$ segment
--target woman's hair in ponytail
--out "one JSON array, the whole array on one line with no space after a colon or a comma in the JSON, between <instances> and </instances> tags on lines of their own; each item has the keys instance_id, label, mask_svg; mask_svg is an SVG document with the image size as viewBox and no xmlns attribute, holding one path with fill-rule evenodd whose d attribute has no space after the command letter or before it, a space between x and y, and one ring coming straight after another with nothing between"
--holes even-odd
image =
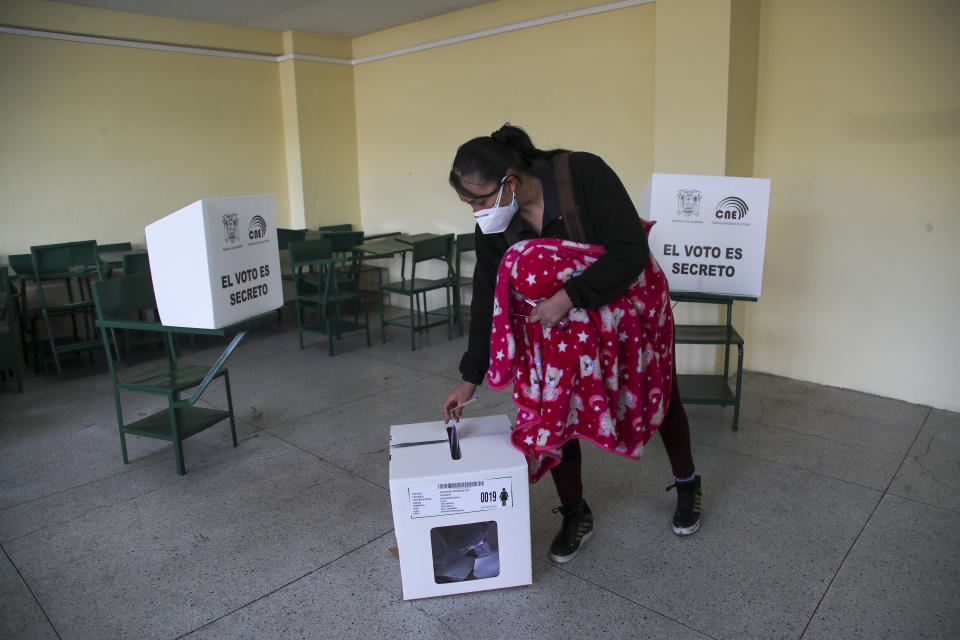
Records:
<instances>
[{"instance_id":1,"label":"woman's hair in ponytail","mask_svg":"<svg viewBox=\"0 0 960 640\"><path fill-rule=\"evenodd\" d=\"M490 138L515 150L523 160L526 163L533 158L542 156L544 152L534 147L530 137L522 128L516 127L506 123L499 129L491 134Z\"/></svg>"},{"instance_id":2,"label":"woman's hair in ponytail","mask_svg":"<svg viewBox=\"0 0 960 640\"><path fill-rule=\"evenodd\" d=\"M466 178L473 182L499 184L509 169L533 173L532 161L536 158L547 156L551 153L536 148L528 134L522 129L506 123L491 135L475 138L465 143L458 148L449 177L450 185L460 193L473 198L489 194L476 194L462 186L461 178Z\"/></svg>"}]
</instances>

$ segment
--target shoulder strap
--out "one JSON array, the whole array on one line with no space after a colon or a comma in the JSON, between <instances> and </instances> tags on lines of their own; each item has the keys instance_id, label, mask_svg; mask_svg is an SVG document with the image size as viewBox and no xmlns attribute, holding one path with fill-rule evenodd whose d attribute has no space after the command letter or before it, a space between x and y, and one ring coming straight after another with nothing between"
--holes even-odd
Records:
<instances>
[{"instance_id":1,"label":"shoulder strap","mask_svg":"<svg viewBox=\"0 0 960 640\"><path fill-rule=\"evenodd\" d=\"M558 152L553 156L552 161L560 211L564 221L568 237L572 241L583 243L587 242L580 217L580 213L575 201L569 164L569 152ZM520 240L519 236L510 225L503 233L508 245L511 246Z\"/></svg>"},{"instance_id":2,"label":"shoulder strap","mask_svg":"<svg viewBox=\"0 0 960 640\"><path fill-rule=\"evenodd\" d=\"M552 160L559 204L566 228L568 237L572 241L583 243L587 242L577 206L575 201L569 164L569 152L559 152L554 155Z\"/></svg>"}]
</instances>

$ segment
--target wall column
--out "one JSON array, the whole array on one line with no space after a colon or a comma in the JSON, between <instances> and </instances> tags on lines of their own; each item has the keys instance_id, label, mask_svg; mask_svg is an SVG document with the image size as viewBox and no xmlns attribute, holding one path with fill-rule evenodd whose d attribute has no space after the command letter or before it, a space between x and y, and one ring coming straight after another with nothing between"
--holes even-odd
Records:
<instances>
[{"instance_id":1,"label":"wall column","mask_svg":"<svg viewBox=\"0 0 960 640\"><path fill-rule=\"evenodd\" d=\"M292 31L283 33L284 55L292 57L279 63L287 185L290 203L289 228L315 228L323 224L348 223L361 228L353 67L349 62L353 56L350 39Z\"/></svg>"},{"instance_id":2,"label":"wall column","mask_svg":"<svg viewBox=\"0 0 960 640\"><path fill-rule=\"evenodd\" d=\"M654 120L654 172L665 173L752 176L756 106L760 0L656 0L656 46ZM710 353L708 349L683 349L677 356L682 369L698 372L712 372L723 367L722 352ZM725 322L725 312L702 305L684 305L677 308L677 321L681 323L708 323ZM745 303L735 303L734 323L742 335L746 328Z\"/></svg>"},{"instance_id":3,"label":"wall column","mask_svg":"<svg viewBox=\"0 0 960 640\"><path fill-rule=\"evenodd\" d=\"M289 200L289 220L278 220L278 226L296 229L305 228L305 203L303 187L303 166L301 154L300 123L297 95L296 61L291 59L279 63L279 69L284 145L284 152L286 167L287 188ZM287 48L290 41L285 32L284 37L284 52L288 53Z\"/></svg>"}]
</instances>

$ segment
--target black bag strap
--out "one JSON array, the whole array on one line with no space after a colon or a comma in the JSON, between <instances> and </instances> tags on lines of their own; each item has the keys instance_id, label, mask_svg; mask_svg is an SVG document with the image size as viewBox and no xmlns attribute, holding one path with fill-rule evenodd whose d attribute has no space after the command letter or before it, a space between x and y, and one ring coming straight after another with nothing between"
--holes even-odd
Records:
<instances>
[{"instance_id":1,"label":"black bag strap","mask_svg":"<svg viewBox=\"0 0 960 640\"><path fill-rule=\"evenodd\" d=\"M569 164L569 152L559 152L553 155L552 161L560 211L563 218L569 240L583 243L587 242L580 217L580 213L575 201ZM508 245L511 246L520 241L520 237L510 224L503 233Z\"/></svg>"},{"instance_id":2,"label":"black bag strap","mask_svg":"<svg viewBox=\"0 0 960 640\"><path fill-rule=\"evenodd\" d=\"M575 201L569 164L569 152L559 152L554 155L552 159L554 171L554 177L557 189L558 203L563 217L569 240L582 243L587 242L580 217L578 208Z\"/></svg>"}]
</instances>

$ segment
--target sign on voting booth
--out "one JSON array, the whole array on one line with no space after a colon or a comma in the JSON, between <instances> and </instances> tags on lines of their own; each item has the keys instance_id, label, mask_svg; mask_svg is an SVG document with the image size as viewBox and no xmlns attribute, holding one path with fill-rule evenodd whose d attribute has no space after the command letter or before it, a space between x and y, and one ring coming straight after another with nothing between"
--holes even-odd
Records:
<instances>
[{"instance_id":1,"label":"sign on voting booth","mask_svg":"<svg viewBox=\"0 0 960 640\"><path fill-rule=\"evenodd\" d=\"M770 185L770 179L654 173L647 185L638 206L641 217L657 222L648 235L650 248L667 277L671 291L692 292L753 297L760 297L761 290Z\"/></svg>"},{"instance_id":2,"label":"sign on voting booth","mask_svg":"<svg viewBox=\"0 0 960 640\"><path fill-rule=\"evenodd\" d=\"M282 307L283 299L273 195L257 195L199 200L147 226L145 232L152 277L160 318L164 325L216 329Z\"/></svg>"},{"instance_id":3,"label":"sign on voting booth","mask_svg":"<svg viewBox=\"0 0 960 640\"><path fill-rule=\"evenodd\" d=\"M506 415L462 419L457 428L460 458L454 460L444 422L434 422L392 426L389 473L392 508L401 569L404 600L527 585L532 583L528 473L526 459L509 441L511 424Z\"/></svg>"}]
</instances>

